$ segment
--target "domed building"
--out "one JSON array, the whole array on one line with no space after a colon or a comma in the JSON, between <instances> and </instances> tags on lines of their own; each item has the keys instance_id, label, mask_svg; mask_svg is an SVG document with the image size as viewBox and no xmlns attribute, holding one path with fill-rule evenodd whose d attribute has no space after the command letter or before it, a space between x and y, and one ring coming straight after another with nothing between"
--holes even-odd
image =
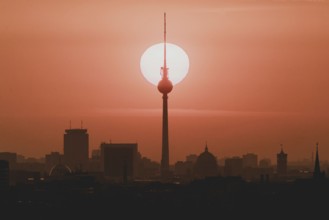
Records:
<instances>
[{"instance_id":1,"label":"domed building","mask_svg":"<svg viewBox=\"0 0 329 220\"><path fill-rule=\"evenodd\" d=\"M208 150L207 144L206 143L205 151L201 153L198 157L194 167L194 176L197 178L203 178L213 176L217 176L219 173L219 171L216 157L211 153Z\"/></svg>"}]
</instances>

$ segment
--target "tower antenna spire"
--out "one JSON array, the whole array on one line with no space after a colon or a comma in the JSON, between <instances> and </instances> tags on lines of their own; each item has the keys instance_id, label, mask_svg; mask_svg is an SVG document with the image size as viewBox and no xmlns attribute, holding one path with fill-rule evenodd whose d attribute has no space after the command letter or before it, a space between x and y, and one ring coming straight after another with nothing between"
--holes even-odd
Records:
<instances>
[{"instance_id":1,"label":"tower antenna spire","mask_svg":"<svg viewBox=\"0 0 329 220\"><path fill-rule=\"evenodd\" d=\"M164 13L164 61L163 72L163 76L166 77L167 77L167 70L166 55L166 13Z\"/></svg>"}]
</instances>

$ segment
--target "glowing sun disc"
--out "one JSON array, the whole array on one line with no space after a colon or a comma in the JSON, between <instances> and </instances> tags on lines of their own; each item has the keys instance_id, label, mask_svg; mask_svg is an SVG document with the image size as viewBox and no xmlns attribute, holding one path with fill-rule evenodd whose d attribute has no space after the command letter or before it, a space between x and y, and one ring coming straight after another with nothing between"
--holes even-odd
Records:
<instances>
[{"instance_id":1,"label":"glowing sun disc","mask_svg":"<svg viewBox=\"0 0 329 220\"><path fill-rule=\"evenodd\" d=\"M154 85L158 85L158 83L161 79L160 68L163 66L164 46L163 42L152 46L147 49L146 50L141 57L140 64L141 71L146 80ZM182 81L186 76L188 72L189 66L189 59L187 53L181 48L174 44L168 43L166 44L167 50L167 67L169 68L169 72L168 76L171 81L174 85Z\"/></svg>"}]
</instances>

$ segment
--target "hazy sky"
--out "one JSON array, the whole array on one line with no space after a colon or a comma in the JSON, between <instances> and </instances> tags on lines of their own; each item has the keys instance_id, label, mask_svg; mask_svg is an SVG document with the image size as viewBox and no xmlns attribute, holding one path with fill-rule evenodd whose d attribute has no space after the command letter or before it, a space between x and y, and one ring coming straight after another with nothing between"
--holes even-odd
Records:
<instances>
[{"instance_id":1,"label":"hazy sky","mask_svg":"<svg viewBox=\"0 0 329 220\"><path fill-rule=\"evenodd\" d=\"M63 134L72 120L72 127L80 127L80 120L90 133L90 150L98 148L102 141L123 142L137 142L140 153L159 162L161 155L161 118L162 98L157 89L143 78L139 65L141 54L151 45L162 42L163 12L167 13L167 40L182 47L190 57L190 70L187 78L177 85L169 95L170 163L185 159L186 154L203 152L206 140L210 151L220 158L252 152L258 154L260 159L267 157L273 160L283 144L289 160L310 158L316 142L319 141L320 159L329 159L329 1L233 1L207 0L199 1L185 0L155 1L63 0L55 1L33 0L0 0L0 151L10 151L29 156L41 157L52 151L63 151Z\"/></svg>"}]
</instances>

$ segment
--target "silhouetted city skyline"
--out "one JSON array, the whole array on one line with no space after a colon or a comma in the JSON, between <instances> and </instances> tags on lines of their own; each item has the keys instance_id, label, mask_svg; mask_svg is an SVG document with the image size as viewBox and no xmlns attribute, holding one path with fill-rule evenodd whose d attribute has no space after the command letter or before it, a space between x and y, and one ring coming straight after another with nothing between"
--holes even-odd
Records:
<instances>
[{"instance_id":1,"label":"silhouetted city skyline","mask_svg":"<svg viewBox=\"0 0 329 220\"><path fill-rule=\"evenodd\" d=\"M157 179L161 177L161 163L145 157L139 149L139 143L132 143L100 142L98 149L93 149L91 156L88 155L89 147L89 136L87 128L72 128L63 130L63 148L62 152L51 151L42 158L27 158L14 152L0 152L0 159L8 161L9 165L11 171L23 171L34 172L31 176L35 175L43 177L52 176L51 174L58 173L62 174L69 173L91 172L106 176L115 181L133 181L139 179ZM264 175L279 180L317 177L324 176L329 167L329 161L319 160L319 142L314 145L315 155L310 160L298 161L291 161L288 153L284 150L284 146L282 143L277 152L273 152L277 159L273 161L267 158L259 157L256 152L247 152L241 155L236 155L229 157L220 158L212 153L212 147L205 144L204 151L197 154L189 153L184 160L179 161L169 164L167 178L177 178L186 181L213 176L239 176L246 180L257 181ZM320 164L322 164L322 170L320 170Z\"/></svg>"}]
</instances>

